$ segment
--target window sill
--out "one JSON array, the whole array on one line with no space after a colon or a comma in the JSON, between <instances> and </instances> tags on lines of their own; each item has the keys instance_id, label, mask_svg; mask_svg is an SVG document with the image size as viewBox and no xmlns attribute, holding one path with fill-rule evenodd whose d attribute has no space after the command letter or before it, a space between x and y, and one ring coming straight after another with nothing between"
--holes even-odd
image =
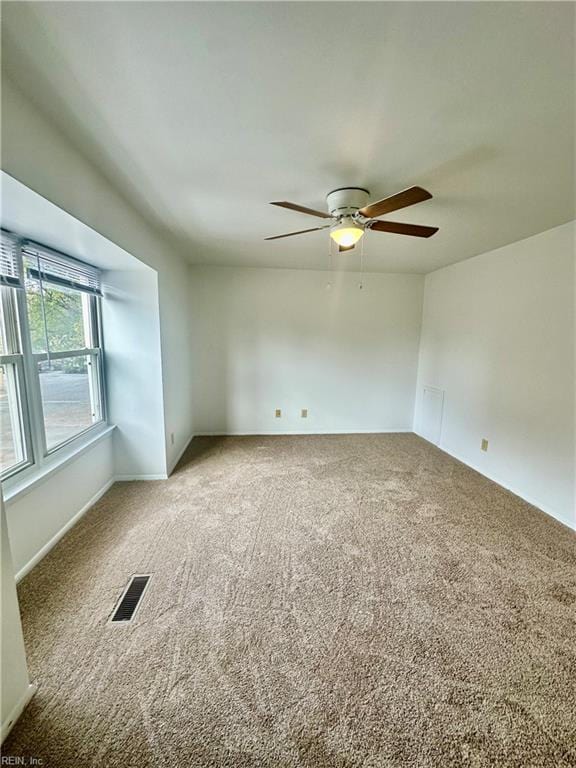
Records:
<instances>
[{"instance_id":1,"label":"window sill","mask_svg":"<svg viewBox=\"0 0 576 768\"><path fill-rule=\"evenodd\" d=\"M55 455L49 456L40 468L24 470L25 476L17 475L2 482L3 501L8 505L31 491L37 486L72 462L103 439L111 435L116 425L103 425L102 427L95 429L78 445L70 445L66 451Z\"/></svg>"}]
</instances>

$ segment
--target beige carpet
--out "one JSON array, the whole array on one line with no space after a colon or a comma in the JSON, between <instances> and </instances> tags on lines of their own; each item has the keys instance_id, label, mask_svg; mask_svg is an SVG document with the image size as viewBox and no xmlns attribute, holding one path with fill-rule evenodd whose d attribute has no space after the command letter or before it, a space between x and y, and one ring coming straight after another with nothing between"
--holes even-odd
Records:
<instances>
[{"instance_id":1,"label":"beige carpet","mask_svg":"<svg viewBox=\"0 0 576 768\"><path fill-rule=\"evenodd\" d=\"M21 584L20 594L30 667L40 689L5 745L4 754L31 755L43 759L43 768L188 767L352 768L483 766L576 766L576 536L568 529L415 436L377 435L196 439L170 481L116 484ZM152 573L152 581L134 624L125 627L107 623L118 596L133 573Z\"/></svg>"}]
</instances>

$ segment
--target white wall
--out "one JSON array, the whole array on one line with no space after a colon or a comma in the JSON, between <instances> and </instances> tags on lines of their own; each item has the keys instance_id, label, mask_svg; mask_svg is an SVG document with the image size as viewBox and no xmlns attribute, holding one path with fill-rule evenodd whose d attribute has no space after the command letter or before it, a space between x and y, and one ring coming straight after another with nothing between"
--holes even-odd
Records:
<instances>
[{"instance_id":1,"label":"white wall","mask_svg":"<svg viewBox=\"0 0 576 768\"><path fill-rule=\"evenodd\" d=\"M191 301L193 309L194 391L197 433L256 433L397 431L412 429L423 284L422 275L365 274L363 291L358 289L358 274L292 270L192 267L191 272ZM309 409L308 419L300 418L301 408ZM282 408L282 419L274 418L275 408Z\"/></svg>"},{"instance_id":2,"label":"white wall","mask_svg":"<svg viewBox=\"0 0 576 768\"><path fill-rule=\"evenodd\" d=\"M440 447L571 526L575 527L574 465L575 383L574 369L575 225L570 223L519 242L432 273L426 279L414 430L422 432L424 422L423 387L429 385L445 391ZM481 438L489 439L488 452L480 451Z\"/></svg>"},{"instance_id":3,"label":"white wall","mask_svg":"<svg viewBox=\"0 0 576 768\"><path fill-rule=\"evenodd\" d=\"M75 457L72 461L57 469L39 482L11 498L7 496L5 501L7 521L15 573L18 579L24 576L71 526L80 514L92 505L110 486L114 479L114 460L112 431Z\"/></svg>"},{"instance_id":4,"label":"white wall","mask_svg":"<svg viewBox=\"0 0 576 768\"><path fill-rule=\"evenodd\" d=\"M116 428L114 434L114 466L117 479L148 479L165 477L167 472L164 427L163 391L161 369L161 349L158 307L158 288L156 271L144 266L139 269L105 271L102 276L103 288L102 314L106 370L108 419Z\"/></svg>"},{"instance_id":5,"label":"white wall","mask_svg":"<svg viewBox=\"0 0 576 768\"><path fill-rule=\"evenodd\" d=\"M30 683L28 675L23 637L14 576L12 559L3 502L0 492L0 509L1 527L0 531L1 547L1 600L0 604L2 616L1 627L1 660L0 677L1 699L1 736L3 740L29 700L35 688Z\"/></svg>"},{"instance_id":6,"label":"white wall","mask_svg":"<svg viewBox=\"0 0 576 768\"><path fill-rule=\"evenodd\" d=\"M158 268L162 355L162 366L161 371L164 396L165 445L167 472L171 473L181 455L193 436L195 428L194 418L195 412L191 383L196 364L192 356L191 332L192 320L192 308L190 302L189 279L189 265L180 261L169 269Z\"/></svg>"},{"instance_id":7,"label":"white wall","mask_svg":"<svg viewBox=\"0 0 576 768\"><path fill-rule=\"evenodd\" d=\"M158 272L160 311L160 325L165 422L164 439L167 467L171 468L192 435L193 425L193 407L189 384L192 374L192 363L190 337L190 311L188 283L188 264L163 232L159 232L125 200L75 147L70 137L64 135L22 92L3 71L2 76L2 166L6 172L94 229ZM170 438L171 432L175 434L174 444Z\"/></svg>"}]
</instances>

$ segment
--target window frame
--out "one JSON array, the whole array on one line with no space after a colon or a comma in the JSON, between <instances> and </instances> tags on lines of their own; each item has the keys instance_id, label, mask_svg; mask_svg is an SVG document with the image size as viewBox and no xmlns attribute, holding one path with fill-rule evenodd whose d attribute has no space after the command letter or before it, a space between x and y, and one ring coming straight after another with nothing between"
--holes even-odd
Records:
<instances>
[{"instance_id":1,"label":"window frame","mask_svg":"<svg viewBox=\"0 0 576 768\"><path fill-rule=\"evenodd\" d=\"M7 393L8 398L15 406L15 419L18 429L11 428L14 444L18 446L23 458L8 467L1 475L2 481L34 465L34 453L32 445L32 438L28 408L23 360L21 353L12 355L0 355L0 365L5 369L4 374L7 381L7 388L16 391ZM13 411L9 404L10 421L13 417Z\"/></svg>"},{"instance_id":2,"label":"window frame","mask_svg":"<svg viewBox=\"0 0 576 768\"><path fill-rule=\"evenodd\" d=\"M101 295L69 286L71 290L84 293L87 298L87 319L89 326L92 346L60 352L33 352L28 313L24 260L22 245L27 240L21 237L18 251L19 264L23 280L23 288L12 288L14 321L19 332L19 354L2 355L1 360L6 360L6 364L14 364L9 358L19 357L19 411L27 454L25 462L18 463L0 473L0 482L11 481L34 480L37 473L43 472L62 457L67 458L74 447L79 452L100 433L108 429L108 418L106 402L106 385L102 326ZM98 420L66 439L48 448L40 379L39 363L51 359L73 358L82 357L88 358L88 382L92 399L94 394ZM66 259L72 259L65 254L60 254Z\"/></svg>"},{"instance_id":3,"label":"window frame","mask_svg":"<svg viewBox=\"0 0 576 768\"><path fill-rule=\"evenodd\" d=\"M16 390L15 396L8 393L9 400L13 398L16 402L17 419L19 426L19 434L16 441L22 446L23 459L12 465L0 474L2 480L7 479L34 465L36 453L34 447L30 415L28 383L26 373L26 363L24 345L24 339L19 308L19 294L22 290L10 285L2 285L0 292L0 312L4 320L5 333L4 340L6 348L4 352L0 354L0 365L7 367L12 366L14 375L12 385ZM12 421L12 411L9 406L10 417ZM9 381L11 375L5 373Z\"/></svg>"}]
</instances>

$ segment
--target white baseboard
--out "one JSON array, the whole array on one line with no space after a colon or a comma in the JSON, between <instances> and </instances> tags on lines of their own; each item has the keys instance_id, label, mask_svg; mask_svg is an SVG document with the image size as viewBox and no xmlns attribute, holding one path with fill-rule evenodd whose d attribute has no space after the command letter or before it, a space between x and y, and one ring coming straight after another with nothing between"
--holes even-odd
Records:
<instances>
[{"instance_id":1,"label":"white baseboard","mask_svg":"<svg viewBox=\"0 0 576 768\"><path fill-rule=\"evenodd\" d=\"M576 521L571 522L539 500L530 496L504 481L499 477L482 469L478 466L444 447L431 442L437 448L493 482L517 496L559 522L573 530L576 530ZM421 438L429 442L423 435L416 433Z\"/></svg>"},{"instance_id":2,"label":"white baseboard","mask_svg":"<svg viewBox=\"0 0 576 768\"><path fill-rule=\"evenodd\" d=\"M73 515L63 527L15 574L16 584L29 573L50 551L58 542L82 517L110 488L115 482L136 481L165 480L169 478L166 473L158 474L117 475L108 480L102 488L95 494L90 499L77 513ZM187 447L187 444L182 450L175 463L176 464Z\"/></svg>"},{"instance_id":3,"label":"white baseboard","mask_svg":"<svg viewBox=\"0 0 576 768\"><path fill-rule=\"evenodd\" d=\"M35 684L29 684L20 699L1 725L0 741L4 742L9 733L16 722L21 715L38 688Z\"/></svg>"},{"instance_id":4,"label":"white baseboard","mask_svg":"<svg viewBox=\"0 0 576 768\"><path fill-rule=\"evenodd\" d=\"M282 436L305 435L336 435L359 434L400 434L411 433L414 431L411 429L383 429L377 430L359 429L331 430L292 430L274 431L270 430L248 431L202 431L195 434L196 437L209 436Z\"/></svg>"},{"instance_id":5,"label":"white baseboard","mask_svg":"<svg viewBox=\"0 0 576 768\"><path fill-rule=\"evenodd\" d=\"M30 561L17 572L15 576L16 583L18 583L58 542L79 520L108 490L114 483L116 479L113 477L105 483L105 485L95 494L91 498L39 551L32 557Z\"/></svg>"},{"instance_id":6,"label":"white baseboard","mask_svg":"<svg viewBox=\"0 0 576 768\"><path fill-rule=\"evenodd\" d=\"M180 451L178 453L176 457L172 460L168 466L168 476L170 476L185 452L195 435L193 433L189 438L184 444Z\"/></svg>"}]
</instances>

